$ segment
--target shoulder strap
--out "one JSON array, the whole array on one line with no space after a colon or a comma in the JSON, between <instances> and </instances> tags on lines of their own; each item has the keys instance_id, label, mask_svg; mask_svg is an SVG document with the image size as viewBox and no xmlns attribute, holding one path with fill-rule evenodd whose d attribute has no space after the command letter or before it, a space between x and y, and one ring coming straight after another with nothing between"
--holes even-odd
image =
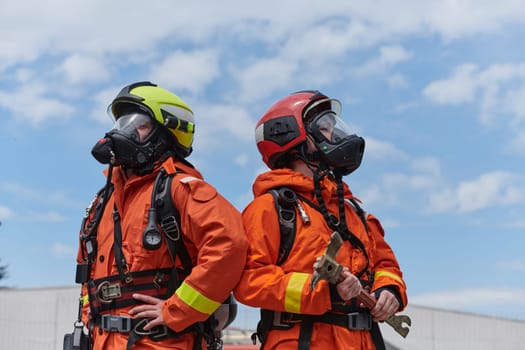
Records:
<instances>
[{"instance_id":1,"label":"shoulder strap","mask_svg":"<svg viewBox=\"0 0 525 350\"><path fill-rule=\"evenodd\" d=\"M294 243L296 232L296 222L297 216L294 206L297 206L305 222L310 221L306 215L297 198L299 198L315 210L320 211L320 209L316 204L305 198L296 194L293 190L287 187L280 187L269 190L269 193L271 193L274 199L274 204L278 215L281 235L280 240L279 256L276 264L281 265L288 257ZM354 199L348 199L349 203L360 218L364 226L367 233L369 232L366 220L366 213ZM352 235L348 238L352 244L360 249L365 249L363 243L356 237Z\"/></svg>"},{"instance_id":2,"label":"shoulder strap","mask_svg":"<svg viewBox=\"0 0 525 350\"><path fill-rule=\"evenodd\" d=\"M173 202L171 188L174 175L178 173L168 174L163 169L159 172L154 191L154 198L158 216L159 224L164 232L170 254L173 260L178 255L184 267L185 275L187 275L191 272L193 265L191 259L183 242L181 234L180 223L180 214Z\"/></svg>"},{"instance_id":3,"label":"shoulder strap","mask_svg":"<svg viewBox=\"0 0 525 350\"><path fill-rule=\"evenodd\" d=\"M362 208L355 199L352 198L348 199L348 200L355 212L357 213L361 220L364 226L367 233L369 233L369 230L367 222L366 223L367 212L364 210Z\"/></svg>"},{"instance_id":4,"label":"shoulder strap","mask_svg":"<svg viewBox=\"0 0 525 350\"><path fill-rule=\"evenodd\" d=\"M269 191L272 195L274 200L274 203L278 216L280 228L280 245L278 258L276 264L281 265L288 257L294 242L296 233L296 217L297 217L294 205L297 201L296 193L287 187L283 187L281 188L276 188Z\"/></svg>"}]
</instances>

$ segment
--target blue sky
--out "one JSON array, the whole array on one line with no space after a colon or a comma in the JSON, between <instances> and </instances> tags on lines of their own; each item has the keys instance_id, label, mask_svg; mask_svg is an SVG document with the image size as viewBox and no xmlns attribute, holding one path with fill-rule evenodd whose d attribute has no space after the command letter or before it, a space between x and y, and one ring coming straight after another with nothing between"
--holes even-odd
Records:
<instances>
[{"instance_id":1,"label":"blue sky","mask_svg":"<svg viewBox=\"0 0 525 350\"><path fill-rule=\"evenodd\" d=\"M85 1L72 5L64 0L49 0L44 7L37 3L3 0L0 15L0 131L0 264L8 266L9 276L0 285L23 288L73 285L78 231L85 208L104 182L103 167L90 156L91 147L112 125L105 108L123 85L147 79L177 93L194 109L196 120L194 151L189 160L241 211L251 198L251 185L256 175L266 170L254 144L254 125L267 108L278 99L296 90L317 89L343 102L343 117L367 143L362 167L345 178L366 209L380 218L405 274L410 303L525 320L525 102L525 52L522 45L525 32L525 6L522 1L344 1L268 1L248 4L242 1Z\"/></svg>"}]
</instances>

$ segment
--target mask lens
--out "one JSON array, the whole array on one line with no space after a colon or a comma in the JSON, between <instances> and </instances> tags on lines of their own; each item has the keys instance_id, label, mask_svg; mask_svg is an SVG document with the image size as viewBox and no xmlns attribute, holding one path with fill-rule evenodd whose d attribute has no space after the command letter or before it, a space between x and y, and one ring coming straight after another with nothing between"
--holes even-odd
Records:
<instances>
[{"instance_id":1,"label":"mask lens","mask_svg":"<svg viewBox=\"0 0 525 350\"><path fill-rule=\"evenodd\" d=\"M319 140L320 141L325 141L333 144L337 144L339 142L347 136L351 135L350 129L335 113L331 112L327 112L315 118L312 122L312 130Z\"/></svg>"},{"instance_id":2,"label":"mask lens","mask_svg":"<svg viewBox=\"0 0 525 350\"><path fill-rule=\"evenodd\" d=\"M139 113L135 113L124 115L118 118L112 130L116 130L120 133L127 136L132 140L140 143L146 140L151 133L153 129L153 124L152 120L148 115Z\"/></svg>"}]
</instances>

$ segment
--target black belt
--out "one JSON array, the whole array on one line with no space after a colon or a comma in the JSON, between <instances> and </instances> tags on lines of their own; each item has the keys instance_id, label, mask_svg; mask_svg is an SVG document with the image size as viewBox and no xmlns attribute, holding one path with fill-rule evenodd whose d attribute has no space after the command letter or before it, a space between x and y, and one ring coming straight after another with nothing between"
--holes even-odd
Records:
<instances>
[{"instance_id":1,"label":"black belt","mask_svg":"<svg viewBox=\"0 0 525 350\"><path fill-rule=\"evenodd\" d=\"M133 344L141 338L147 336L154 341L158 341L168 337L175 337L185 332L176 332L164 325L155 326L149 330L144 330L144 326L151 320L146 318L136 319L126 316L120 316L108 314L104 314L96 317L94 324L104 331L112 332L116 332L129 334L126 350L131 350Z\"/></svg>"},{"instance_id":2,"label":"black belt","mask_svg":"<svg viewBox=\"0 0 525 350\"><path fill-rule=\"evenodd\" d=\"M173 331L164 325L156 326L148 330L144 330L144 326L151 320L144 318L136 319L126 316L120 316L108 314L103 314L96 317L95 322L96 326L105 331L111 332L128 333L133 332L141 336L148 336L154 340L159 340L169 336L175 336L181 334Z\"/></svg>"},{"instance_id":3,"label":"black belt","mask_svg":"<svg viewBox=\"0 0 525 350\"><path fill-rule=\"evenodd\" d=\"M281 313L280 324L274 322L274 326L280 327L279 326L302 322L306 320L310 322L318 322L336 325L352 330L370 330L372 327L372 316L366 312L353 312L344 314L332 313L329 312L322 315L312 315L288 313Z\"/></svg>"}]
</instances>

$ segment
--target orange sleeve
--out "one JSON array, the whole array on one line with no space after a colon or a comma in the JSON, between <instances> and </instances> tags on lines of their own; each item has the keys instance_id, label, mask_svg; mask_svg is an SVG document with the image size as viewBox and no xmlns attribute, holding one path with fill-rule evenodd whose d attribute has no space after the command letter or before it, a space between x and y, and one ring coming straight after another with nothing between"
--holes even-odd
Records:
<instances>
[{"instance_id":1,"label":"orange sleeve","mask_svg":"<svg viewBox=\"0 0 525 350\"><path fill-rule=\"evenodd\" d=\"M265 194L256 198L243 212L243 221L249 242L248 257L242 277L234 292L237 300L246 305L279 311L315 314L321 314L331 309L330 293L327 281L320 281L313 292L309 290L316 253L304 254L297 251L289 256L285 265L294 265L288 271L276 264L278 256L280 243L280 228L277 215L271 194ZM299 222L293 249L305 250L297 238L301 229ZM326 245L320 245L322 250Z\"/></svg>"},{"instance_id":2,"label":"orange sleeve","mask_svg":"<svg viewBox=\"0 0 525 350\"><path fill-rule=\"evenodd\" d=\"M384 235L385 235L384 230L378 219L374 216L368 213L367 220L367 224L376 246L372 270L374 274L374 282L372 288L373 291L386 286L392 286L396 288L403 303L402 308L406 307L408 300L406 291L406 287L400 267L393 251L389 245L385 240Z\"/></svg>"},{"instance_id":3,"label":"orange sleeve","mask_svg":"<svg viewBox=\"0 0 525 350\"><path fill-rule=\"evenodd\" d=\"M181 331L193 323L206 320L227 297L239 280L246 258L246 253L248 242L243 228L241 216L238 210L216 191L214 187L199 179L195 179L184 183L176 183L174 178L174 200L176 207L180 210L181 226L185 245L194 264L192 271L175 292L163 305L163 316L167 325L175 331Z\"/></svg>"}]
</instances>

